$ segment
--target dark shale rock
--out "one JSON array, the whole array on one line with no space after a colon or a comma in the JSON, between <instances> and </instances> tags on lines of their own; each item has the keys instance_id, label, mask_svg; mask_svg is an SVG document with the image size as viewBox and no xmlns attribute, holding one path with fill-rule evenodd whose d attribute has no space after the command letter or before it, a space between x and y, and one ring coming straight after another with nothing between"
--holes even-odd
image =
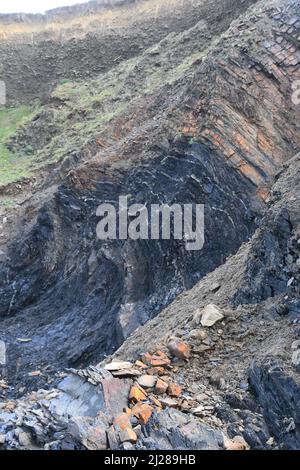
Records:
<instances>
[{"instance_id":1,"label":"dark shale rock","mask_svg":"<svg viewBox=\"0 0 300 470\"><path fill-rule=\"evenodd\" d=\"M287 366L278 359L270 357L264 360L261 364L254 362L249 372L249 380L255 394L260 404L271 434L274 435L281 448L286 449L299 449L300 435L300 379L299 374L293 372L287 368Z\"/></svg>"},{"instance_id":2,"label":"dark shale rock","mask_svg":"<svg viewBox=\"0 0 300 470\"><path fill-rule=\"evenodd\" d=\"M89 417L94 418L100 413L102 413L111 419L122 413L123 409L127 407L131 381L124 379L116 379L107 371L103 369L99 369L99 373L100 377L97 385L93 385L81 376L72 374L66 377L58 386L60 393L58 397L52 400L50 410L54 414L62 416L83 417Z\"/></svg>"},{"instance_id":3,"label":"dark shale rock","mask_svg":"<svg viewBox=\"0 0 300 470\"><path fill-rule=\"evenodd\" d=\"M190 415L188 416L176 410L168 408L158 413L154 413L149 421L142 431L142 436L136 445L136 449L141 450L169 450L173 449L180 450L217 450L223 448L223 437L222 433L198 422L195 418Z\"/></svg>"},{"instance_id":4,"label":"dark shale rock","mask_svg":"<svg viewBox=\"0 0 300 470\"><path fill-rule=\"evenodd\" d=\"M168 156L158 156L148 163L143 163L127 171L117 172L113 175L96 168L82 176L85 183L78 189L71 178L63 184L54 198L41 208L36 223L29 233L22 234L19 240L13 243L9 251L10 262L0 266L0 316L9 358L7 369L9 375L28 382L26 375L29 370L44 368L42 364L79 367L102 360L104 354L112 353L139 326L155 316L181 292L191 287L202 277L224 262L226 256L235 253L243 241L247 240L255 230L254 214L251 207L254 187L243 177L226 166L223 158L210 152L202 146L195 144L191 150L189 146L174 147ZM118 196L131 194L128 203L166 204L205 203L205 243L202 250L186 251L184 240L98 240L96 234L96 209L101 202L110 201L118 207ZM30 344L14 342L15 337L32 337ZM207 194L204 187L211 184L212 192ZM19 314L27 320L20 325ZM21 363L16 371L17 360ZM94 183L89 184L92 176Z\"/></svg>"}]
</instances>

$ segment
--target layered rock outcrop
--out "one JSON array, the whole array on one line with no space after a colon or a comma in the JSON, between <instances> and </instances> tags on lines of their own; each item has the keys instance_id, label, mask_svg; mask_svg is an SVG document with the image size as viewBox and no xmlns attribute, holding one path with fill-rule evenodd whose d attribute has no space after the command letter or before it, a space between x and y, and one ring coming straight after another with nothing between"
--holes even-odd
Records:
<instances>
[{"instance_id":1,"label":"layered rock outcrop","mask_svg":"<svg viewBox=\"0 0 300 470\"><path fill-rule=\"evenodd\" d=\"M118 65L101 77L56 88L40 111L5 142L6 149L18 153L32 141L31 153L41 159L64 144L60 157L41 173L41 179L17 213L12 242L4 243L0 263L0 320L3 351L0 388L4 399L0 415L0 441L5 448L31 447L46 448L195 448L299 448L298 384L299 364L299 261L300 257L299 182L299 106L292 96L299 76L299 46L300 18L299 2L276 0L256 4L224 30L248 2L237 2L239 9L221 22L215 8L205 22L198 22L190 12L176 31L186 30L176 38L163 32L145 39L145 47L164 38L133 61ZM205 245L200 252L186 252L184 240L125 240L101 241L96 239L96 209L101 202L117 203L119 195L128 196L130 203L205 203ZM136 369L111 375L103 369L112 358L133 362ZM120 420L111 411L110 397L126 410ZM60 369L75 367L61 384ZM139 387L135 404L130 394L135 379ZM26 393L42 386L54 389L32 395ZM148 417L132 410L140 402ZM180 342L186 345L179 355L172 354ZM200 17L212 5L208 2L198 10ZM204 322L203 311L216 315ZM11 235L3 224L3 240ZM165 20L163 13L153 31ZM98 365L107 354L113 357ZM131 425L119 427L123 420ZM4 217L13 217L9 209Z\"/></svg>"}]
</instances>

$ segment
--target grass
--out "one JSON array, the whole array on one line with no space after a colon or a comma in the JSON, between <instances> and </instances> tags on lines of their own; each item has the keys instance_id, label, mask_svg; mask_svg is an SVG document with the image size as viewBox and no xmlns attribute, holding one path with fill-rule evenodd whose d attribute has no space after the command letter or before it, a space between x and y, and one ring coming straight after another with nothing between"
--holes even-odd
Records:
<instances>
[{"instance_id":1,"label":"grass","mask_svg":"<svg viewBox=\"0 0 300 470\"><path fill-rule=\"evenodd\" d=\"M52 92L50 102L39 108L44 110L38 125L43 126L43 116L45 116L44 128L47 142L37 149L31 147L31 133L34 126L30 126L30 132L26 133L26 122L30 121L37 111L34 107L22 106L15 108L0 109L0 186L30 175L34 171L50 163L56 164L73 154L79 155L90 147L94 153L99 138L108 145L117 138L119 127L129 118L134 119L132 112L127 114L127 110L141 109L149 96L162 90L165 85L172 86L179 80L185 80L185 76L196 67L199 61L204 59L219 39L215 38L208 44L200 44L195 40L191 43L188 54L186 53L185 36L171 37L158 48L158 54L153 55L152 48L142 54L115 65L112 69L96 78L84 80L63 78ZM10 152L5 142L18 132L21 126L24 141L20 135L15 153ZM47 135L48 125L52 133Z\"/></svg>"},{"instance_id":2,"label":"grass","mask_svg":"<svg viewBox=\"0 0 300 470\"><path fill-rule=\"evenodd\" d=\"M15 203L16 202L12 199L3 199L5 200L0 200L0 207L8 207L6 208L12 207Z\"/></svg>"},{"instance_id":3,"label":"grass","mask_svg":"<svg viewBox=\"0 0 300 470\"><path fill-rule=\"evenodd\" d=\"M52 21L48 23L38 22L34 23L26 22L4 25L0 25L0 38L7 38L10 36L26 34L38 33L46 31L53 35L58 35L61 29L64 29L64 32L72 36L83 34L87 29L100 31L110 29L118 29L126 27L132 24L132 18L136 18L137 22L140 18L148 17L155 21L160 14L168 15L170 10L181 9L184 3L183 0L150 0L146 0L127 6L121 6L112 10L106 10L100 11L94 15L89 15L67 19ZM192 7L194 0L184 0L190 2Z\"/></svg>"},{"instance_id":4,"label":"grass","mask_svg":"<svg viewBox=\"0 0 300 470\"><path fill-rule=\"evenodd\" d=\"M23 105L15 108L4 108L0 109L0 186L13 182L30 175L30 168L31 158L27 158L14 153L9 150L6 144L10 137L12 137L17 131L19 127L23 125L33 117L36 112L36 106L38 105L30 106Z\"/></svg>"}]
</instances>

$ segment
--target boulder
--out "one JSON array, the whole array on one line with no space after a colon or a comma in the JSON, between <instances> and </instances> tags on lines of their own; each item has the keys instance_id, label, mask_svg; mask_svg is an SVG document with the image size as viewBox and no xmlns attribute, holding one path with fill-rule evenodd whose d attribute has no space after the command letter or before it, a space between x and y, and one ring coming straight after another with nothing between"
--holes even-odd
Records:
<instances>
[{"instance_id":1,"label":"boulder","mask_svg":"<svg viewBox=\"0 0 300 470\"><path fill-rule=\"evenodd\" d=\"M212 327L216 323L224 318L224 316L220 308L213 304L209 304L202 310L201 317L200 321L202 326L207 327Z\"/></svg>"},{"instance_id":2,"label":"boulder","mask_svg":"<svg viewBox=\"0 0 300 470\"><path fill-rule=\"evenodd\" d=\"M60 392L57 397L51 400L50 411L60 415L83 416L96 417L99 412L103 412L112 419L124 411L122 410L127 407L128 401L128 397L132 382L128 379L118 379L113 377L110 372L103 369L98 369L98 381L97 385L93 385L85 378L72 373L65 378L58 386Z\"/></svg>"},{"instance_id":3,"label":"boulder","mask_svg":"<svg viewBox=\"0 0 300 470\"><path fill-rule=\"evenodd\" d=\"M109 426L109 423L106 417L101 416L103 417L95 419L87 417L74 417L69 421L68 426L68 433L72 438L76 442L81 445L85 448L89 450L107 450L107 437L106 432Z\"/></svg>"}]
</instances>

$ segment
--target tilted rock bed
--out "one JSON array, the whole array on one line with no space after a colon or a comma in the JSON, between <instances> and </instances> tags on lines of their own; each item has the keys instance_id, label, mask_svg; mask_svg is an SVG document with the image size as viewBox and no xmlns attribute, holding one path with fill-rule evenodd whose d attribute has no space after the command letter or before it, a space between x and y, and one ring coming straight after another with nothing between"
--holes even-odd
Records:
<instances>
[{"instance_id":1,"label":"tilted rock bed","mask_svg":"<svg viewBox=\"0 0 300 470\"><path fill-rule=\"evenodd\" d=\"M259 214L255 200L255 186L225 165L222 157L197 144L190 146L181 143L162 155L153 154L153 159L146 163L142 162L134 168L112 172L97 167L84 169L74 180L71 173L57 192L40 210L35 224L10 245L6 261L0 266L0 318L2 330L1 339L6 343L7 357L6 371L9 382L16 381L15 394L25 387L32 388L55 380L55 372L63 367L79 367L98 362L107 354L113 353L135 329L155 316L181 292L191 287L202 277L224 262L226 257L236 252L241 244L249 238L255 229L255 216ZM100 203L110 201L118 207L118 196L129 195L129 203L166 204L205 203L205 245L201 251L186 251L184 240L98 240L96 233L97 218L96 211ZM35 376L29 375L39 369L42 373Z\"/></svg>"},{"instance_id":2,"label":"tilted rock bed","mask_svg":"<svg viewBox=\"0 0 300 470\"><path fill-rule=\"evenodd\" d=\"M0 311L1 323L0 364L1 370L0 445L6 448L96 449L213 448L256 449L299 448L299 261L300 257L299 182L299 155L283 166L284 161L298 150L299 139L296 128L299 112L291 99L291 84L298 76L299 3L270 1L270 7L247 14L245 23L240 19L212 54L194 69L185 88L186 76L177 82L180 94L172 97L173 111L168 117L181 133L178 137L150 143L141 160L129 161L136 142L137 153L144 151L148 137L133 134L112 166L101 161L103 154L63 176L59 188L52 191L34 218L34 204L19 225L19 234L6 252L1 253L0 278ZM115 201L123 193L130 195L132 202L205 202L207 207L208 243L200 254L187 253L182 243L101 243L95 239L96 206L103 201ZM131 122L146 119L143 107L130 117ZM186 96L184 107L175 115L180 99ZM269 192L267 175L274 176L273 186ZM114 356L94 367L107 354ZM262 28L267 39L261 44ZM262 198L266 203L266 210L259 204ZM242 89L246 92L237 96L236 89ZM155 120L159 133L162 122ZM256 192L259 181L265 185ZM201 77L213 82L210 87Z\"/></svg>"}]
</instances>

